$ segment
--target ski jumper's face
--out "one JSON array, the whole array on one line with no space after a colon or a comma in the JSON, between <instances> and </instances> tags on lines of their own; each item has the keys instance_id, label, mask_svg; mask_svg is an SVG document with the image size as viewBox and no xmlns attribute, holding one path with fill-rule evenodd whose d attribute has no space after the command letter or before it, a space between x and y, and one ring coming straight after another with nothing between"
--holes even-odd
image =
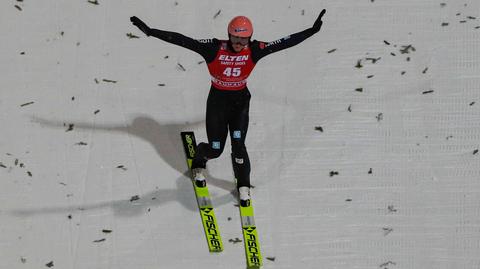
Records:
<instances>
[{"instance_id":1,"label":"ski jumper's face","mask_svg":"<svg viewBox=\"0 0 480 269\"><path fill-rule=\"evenodd\" d=\"M250 37L241 37L230 35L230 41L235 52L239 52L248 45L249 41L250 41Z\"/></svg>"}]
</instances>

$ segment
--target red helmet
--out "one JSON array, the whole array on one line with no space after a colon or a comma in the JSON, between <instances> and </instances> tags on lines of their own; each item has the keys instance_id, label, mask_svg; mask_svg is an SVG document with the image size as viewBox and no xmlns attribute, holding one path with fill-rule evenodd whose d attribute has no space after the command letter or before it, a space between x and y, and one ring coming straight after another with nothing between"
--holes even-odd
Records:
<instances>
[{"instance_id":1,"label":"red helmet","mask_svg":"<svg viewBox=\"0 0 480 269\"><path fill-rule=\"evenodd\" d=\"M228 26L228 33L231 35L241 37L251 37L253 33L253 27L251 22L247 17L243 16L238 16L233 18L230 22Z\"/></svg>"}]
</instances>

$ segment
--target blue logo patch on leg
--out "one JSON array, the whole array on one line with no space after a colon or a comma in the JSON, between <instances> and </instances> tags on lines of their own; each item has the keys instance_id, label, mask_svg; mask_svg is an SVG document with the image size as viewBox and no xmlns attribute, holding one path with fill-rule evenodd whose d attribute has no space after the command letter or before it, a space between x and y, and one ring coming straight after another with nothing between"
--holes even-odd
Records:
<instances>
[{"instance_id":1,"label":"blue logo patch on leg","mask_svg":"<svg viewBox=\"0 0 480 269\"><path fill-rule=\"evenodd\" d=\"M236 139L240 139L241 137L241 131L237 130L233 132L233 138Z\"/></svg>"},{"instance_id":2,"label":"blue logo patch on leg","mask_svg":"<svg viewBox=\"0 0 480 269\"><path fill-rule=\"evenodd\" d=\"M220 147L220 142L216 141L213 141L212 144L212 148L215 149L220 149L221 145Z\"/></svg>"}]
</instances>

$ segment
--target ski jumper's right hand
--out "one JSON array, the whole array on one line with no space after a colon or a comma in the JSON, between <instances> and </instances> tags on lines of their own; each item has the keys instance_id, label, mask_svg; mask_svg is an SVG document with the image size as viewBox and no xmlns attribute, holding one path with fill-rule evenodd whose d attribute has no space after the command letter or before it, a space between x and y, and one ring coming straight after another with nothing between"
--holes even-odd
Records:
<instances>
[{"instance_id":1,"label":"ski jumper's right hand","mask_svg":"<svg viewBox=\"0 0 480 269\"><path fill-rule=\"evenodd\" d=\"M151 28L150 28L141 20L137 17L136 16L132 16L131 18L130 16L130 21L136 26L143 32L148 36L150 36L150 32Z\"/></svg>"}]
</instances>

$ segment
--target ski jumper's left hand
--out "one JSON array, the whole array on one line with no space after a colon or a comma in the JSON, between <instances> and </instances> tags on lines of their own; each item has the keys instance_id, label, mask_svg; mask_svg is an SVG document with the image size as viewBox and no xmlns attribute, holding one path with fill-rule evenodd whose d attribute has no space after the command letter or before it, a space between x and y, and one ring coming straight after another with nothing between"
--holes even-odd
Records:
<instances>
[{"instance_id":1,"label":"ski jumper's left hand","mask_svg":"<svg viewBox=\"0 0 480 269\"><path fill-rule=\"evenodd\" d=\"M323 23L322 20L323 15L327 12L325 11L327 10L323 9L314 23L314 26L313 24L312 29L314 32L315 33L319 32Z\"/></svg>"}]
</instances>

